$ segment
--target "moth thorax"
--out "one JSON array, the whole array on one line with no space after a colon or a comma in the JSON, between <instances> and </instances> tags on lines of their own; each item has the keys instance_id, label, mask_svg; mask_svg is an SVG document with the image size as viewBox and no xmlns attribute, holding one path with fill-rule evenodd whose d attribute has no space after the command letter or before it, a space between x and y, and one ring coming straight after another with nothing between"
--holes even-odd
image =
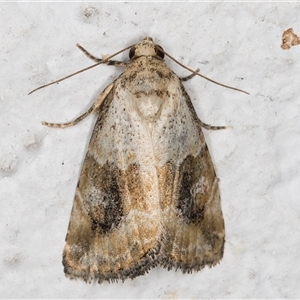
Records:
<instances>
[{"instance_id":1,"label":"moth thorax","mask_svg":"<svg viewBox=\"0 0 300 300\"><path fill-rule=\"evenodd\" d=\"M140 116L148 122L154 122L159 118L161 110L162 104L163 106L164 101L163 97L156 95L158 94L154 92L146 95L145 94L135 98L134 100L135 102L135 106Z\"/></svg>"}]
</instances>

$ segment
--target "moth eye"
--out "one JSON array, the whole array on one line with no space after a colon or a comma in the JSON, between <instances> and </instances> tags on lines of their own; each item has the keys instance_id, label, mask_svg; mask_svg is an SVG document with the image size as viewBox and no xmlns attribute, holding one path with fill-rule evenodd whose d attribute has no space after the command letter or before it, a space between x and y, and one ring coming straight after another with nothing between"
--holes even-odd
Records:
<instances>
[{"instance_id":1,"label":"moth eye","mask_svg":"<svg viewBox=\"0 0 300 300\"><path fill-rule=\"evenodd\" d=\"M155 50L156 54L161 58L163 59L164 58L164 54L163 49L160 45L156 45Z\"/></svg>"},{"instance_id":2,"label":"moth eye","mask_svg":"<svg viewBox=\"0 0 300 300\"><path fill-rule=\"evenodd\" d=\"M129 57L130 59L134 57L135 53L135 47L132 47L129 52Z\"/></svg>"}]
</instances>

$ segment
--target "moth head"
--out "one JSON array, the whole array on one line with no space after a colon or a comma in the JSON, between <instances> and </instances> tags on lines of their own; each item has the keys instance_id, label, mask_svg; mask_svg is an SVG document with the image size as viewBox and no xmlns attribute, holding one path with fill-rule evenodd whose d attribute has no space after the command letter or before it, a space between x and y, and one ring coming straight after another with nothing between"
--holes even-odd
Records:
<instances>
[{"instance_id":1,"label":"moth head","mask_svg":"<svg viewBox=\"0 0 300 300\"><path fill-rule=\"evenodd\" d=\"M134 59L143 56L152 56L157 58L162 59L164 58L164 54L163 49L161 46L154 43L152 38L151 37L147 37L142 40L142 42L136 44L130 49L129 56L130 59Z\"/></svg>"}]
</instances>

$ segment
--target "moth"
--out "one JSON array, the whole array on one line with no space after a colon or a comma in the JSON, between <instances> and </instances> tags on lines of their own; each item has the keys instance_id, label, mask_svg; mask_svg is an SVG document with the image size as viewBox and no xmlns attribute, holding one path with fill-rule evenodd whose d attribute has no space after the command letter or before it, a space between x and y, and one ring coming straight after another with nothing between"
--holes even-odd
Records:
<instances>
[{"instance_id":1,"label":"moth","mask_svg":"<svg viewBox=\"0 0 300 300\"><path fill-rule=\"evenodd\" d=\"M200 74L198 69L186 78L180 78L168 68L163 59L166 52L148 36L140 42L130 47L129 62L116 61L96 58L78 45L85 54L97 62L95 66L101 63L124 67L124 72L104 89L90 109L74 121L62 124L43 122L46 126L65 128L76 124L91 113L97 113L98 117L91 138L83 165L76 191L63 253L63 262L65 275L72 279L82 279L88 282L118 281L143 275L156 265L169 269L180 269L184 274L200 270L206 266L211 267L219 263L223 256L225 236L224 221L221 208L218 181L202 129L221 129L226 128L207 125L199 119L182 82Z\"/></svg>"}]
</instances>

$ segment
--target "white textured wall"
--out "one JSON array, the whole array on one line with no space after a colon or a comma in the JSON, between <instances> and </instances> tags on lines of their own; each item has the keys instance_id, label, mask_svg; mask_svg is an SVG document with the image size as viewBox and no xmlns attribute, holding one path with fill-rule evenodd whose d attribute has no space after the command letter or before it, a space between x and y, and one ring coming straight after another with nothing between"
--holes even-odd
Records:
<instances>
[{"instance_id":1,"label":"white textured wall","mask_svg":"<svg viewBox=\"0 0 300 300\"><path fill-rule=\"evenodd\" d=\"M165 299L188 298L273 298L300 297L300 195L300 136L299 126L300 102L299 97L300 45L285 51L280 48L282 32L291 27L300 35L299 15L300 4L265 3L81 3L0 3L1 48L0 91L0 132L1 136L0 159L0 297L53 298L150 298ZM154 269L147 275L118 284L88 285L80 281L71 281L64 276L61 257L76 185L94 123L96 117L90 117L76 126L64 130L47 128L41 125L41 121L65 122L78 116L88 108L98 95L122 70L112 67L102 66L27 96L31 89L92 64L74 45L78 42L96 56L111 54L145 37L151 36L173 56L192 68L200 67L203 74L223 83L247 90L251 96L222 88L197 77L185 84L200 118L206 123L231 126L228 130L205 133L220 182L222 205L226 226L226 246L223 260L218 266L188 275L159 268ZM168 60L167 64L182 77L189 73ZM93 13L88 19L84 14L85 10ZM118 57L126 60L127 52Z\"/></svg>"}]
</instances>

